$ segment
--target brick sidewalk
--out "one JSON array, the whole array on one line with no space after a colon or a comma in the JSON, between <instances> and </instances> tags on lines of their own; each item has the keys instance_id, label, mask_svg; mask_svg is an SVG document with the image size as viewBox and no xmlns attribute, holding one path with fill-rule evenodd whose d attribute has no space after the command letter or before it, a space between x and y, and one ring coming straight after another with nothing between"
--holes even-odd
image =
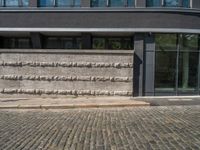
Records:
<instances>
[{"instance_id":1,"label":"brick sidewalk","mask_svg":"<svg viewBox=\"0 0 200 150\"><path fill-rule=\"evenodd\" d=\"M200 106L171 106L169 107L151 107L119 108L83 109L53 110L0 110L0 149L5 150L86 150L200 150Z\"/></svg>"}]
</instances>

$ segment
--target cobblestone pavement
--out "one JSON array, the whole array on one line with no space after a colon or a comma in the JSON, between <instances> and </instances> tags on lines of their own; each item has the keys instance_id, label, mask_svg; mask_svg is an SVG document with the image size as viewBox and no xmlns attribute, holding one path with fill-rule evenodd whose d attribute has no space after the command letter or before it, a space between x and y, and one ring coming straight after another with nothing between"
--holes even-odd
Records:
<instances>
[{"instance_id":1,"label":"cobblestone pavement","mask_svg":"<svg viewBox=\"0 0 200 150\"><path fill-rule=\"evenodd\" d=\"M49 110L0 110L0 150L64 150L62 149L71 150L130 150L149 150L153 149L166 150L175 150L177 149L182 150L186 149L187 150L193 149L198 150L200 149L200 106L167 106L163 107L148 107L126 108L115 108L93 109Z\"/></svg>"}]
</instances>

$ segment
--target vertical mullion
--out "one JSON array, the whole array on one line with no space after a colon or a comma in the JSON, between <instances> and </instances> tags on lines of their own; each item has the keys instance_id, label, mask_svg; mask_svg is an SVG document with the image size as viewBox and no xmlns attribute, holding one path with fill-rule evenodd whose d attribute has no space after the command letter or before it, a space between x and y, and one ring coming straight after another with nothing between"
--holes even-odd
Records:
<instances>
[{"instance_id":1,"label":"vertical mullion","mask_svg":"<svg viewBox=\"0 0 200 150\"><path fill-rule=\"evenodd\" d=\"M198 84L197 89L198 87L197 91L198 89L198 93L200 96L200 89L199 91L200 85L200 35L198 35L198 52L199 56L198 60L199 58L198 65Z\"/></svg>"},{"instance_id":2,"label":"vertical mullion","mask_svg":"<svg viewBox=\"0 0 200 150\"><path fill-rule=\"evenodd\" d=\"M180 39L179 41L180 37L179 39L179 34L177 34L177 43L176 41L177 45L177 49L176 62L176 72L175 85L175 92L177 96L178 94L178 82L179 76L178 78L179 74L179 61L180 47Z\"/></svg>"}]
</instances>

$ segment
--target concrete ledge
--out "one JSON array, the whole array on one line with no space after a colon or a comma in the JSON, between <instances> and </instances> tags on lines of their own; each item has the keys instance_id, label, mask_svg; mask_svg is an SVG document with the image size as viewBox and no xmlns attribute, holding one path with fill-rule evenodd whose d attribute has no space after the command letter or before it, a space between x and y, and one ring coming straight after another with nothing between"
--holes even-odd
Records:
<instances>
[{"instance_id":1,"label":"concrete ledge","mask_svg":"<svg viewBox=\"0 0 200 150\"><path fill-rule=\"evenodd\" d=\"M20 99L0 98L0 109L64 109L83 108L97 108L116 107L131 107L146 106L150 106L150 103L147 102L130 100L130 98L128 97L105 97L101 96L103 97L84 97L72 98L52 99L48 98L44 99L40 98Z\"/></svg>"}]
</instances>

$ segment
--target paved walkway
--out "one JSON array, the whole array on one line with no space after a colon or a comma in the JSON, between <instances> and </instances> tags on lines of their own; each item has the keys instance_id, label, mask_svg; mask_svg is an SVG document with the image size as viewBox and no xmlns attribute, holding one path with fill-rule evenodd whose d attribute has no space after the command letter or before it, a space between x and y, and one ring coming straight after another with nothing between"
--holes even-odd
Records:
<instances>
[{"instance_id":1,"label":"paved walkway","mask_svg":"<svg viewBox=\"0 0 200 150\"><path fill-rule=\"evenodd\" d=\"M0 110L0 149L3 150L78 150L200 150L200 106L168 106L166 107L156 107L112 108L105 108L97 109L98 108L87 109L50 110Z\"/></svg>"},{"instance_id":2,"label":"paved walkway","mask_svg":"<svg viewBox=\"0 0 200 150\"><path fill-rule=\"evenodd\" d=\"M82 108L101 107L122 107L141 106L147 106L151 105L147 102L139 101L132 100L130 97L87 97L81 96L83 97L76 97L56 98L0 98L0 109L16 108L25 109L39 109L43 108L48 109L58 109L77 108Z\"/></svg>"}]
</instances>

